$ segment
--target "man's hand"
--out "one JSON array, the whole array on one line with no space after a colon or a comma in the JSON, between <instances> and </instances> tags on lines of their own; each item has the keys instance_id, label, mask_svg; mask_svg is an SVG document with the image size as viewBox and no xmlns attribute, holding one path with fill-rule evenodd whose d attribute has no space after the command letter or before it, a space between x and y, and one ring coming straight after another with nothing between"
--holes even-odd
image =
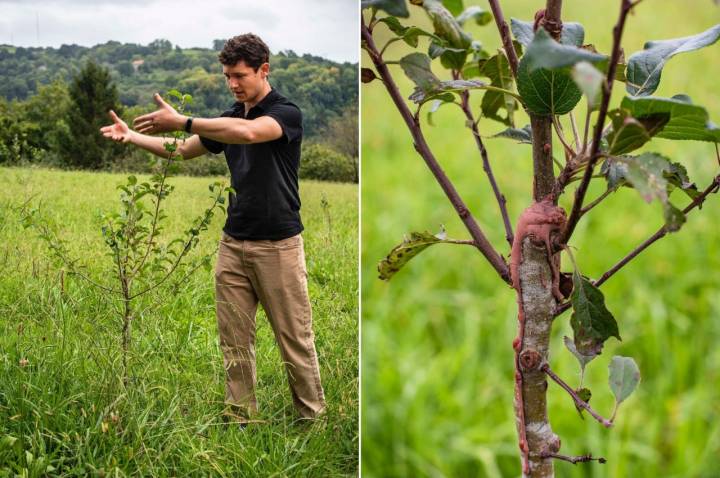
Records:
<instances>
[{"instance_id":1,"label":"man's hand","mask_svg":"<svg viewBox=\"0 0 720 478\"><path fill-rule=\"evenodd\" d=\"M109 138L117 142L125 143L129 142L132 132L124 121L118 117L114 111L110 110L109 115L113 121L112 125L105 126L99 129L105 137Z\"/></svg>"},{"instance_id":2,"label":"man's hand","mask_svg":"<svg viewBox=\"0 0 720 478\"><path fill-rule=\"evenodd\" d=\"M154 96L154 100L160 108L156 111L137 117L133 122L133 127L138 133L147 134L152 134L179 131L183 130L187 119L186 117L178 113L174 108L164 101L157 92Z\"/></svg>"}]
</instances>

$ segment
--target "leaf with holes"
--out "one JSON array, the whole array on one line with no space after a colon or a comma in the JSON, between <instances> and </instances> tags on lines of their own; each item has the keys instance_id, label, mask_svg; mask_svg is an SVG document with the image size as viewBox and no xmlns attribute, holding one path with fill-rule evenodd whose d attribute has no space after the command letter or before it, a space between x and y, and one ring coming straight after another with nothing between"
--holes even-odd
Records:
<instances>
[{"instance_id":1,"label":"leaf with holes","mask_svg":"<svg viewBox=\"0 0 720 478\"><path fill-rule=\"evenodd\" d=\"M621 340L618 329L617 323L611 312L606 308L603 293L589 281L576 272L573 276L573 291L571 295L571 300L573 311L570 322L574 332L574 343L577 351L581 354L587 356L595 356L600 354L605 341L612 337Z\"/></svg>"},{"instance_id":2,"label":"leaf with holes","mask_svg":"<svg viewBox=\"0 0 720 478\"><path fill-rule=\"evenodd\" d=\"M677 54L696 50L714 44L720 37L720 24L696 35L676 39L653 41L647 42L644 46L644 50L633 54L629 58L626 72L627 80L626 89L629 94L636 96L649 96L658 88L663 67L668 60Z\"/></svg>"},{"instance_id":3,"label":"leaf with holes","mask_svg":"<svg viewBox=\"0 0 720 478\"><path fill-rule=\"evenodd\" d=\"M404 239L402 243L392 249L388 255L378 264L379 278L383 280L390 280L396 272L397 272L418 254L430 246L434 244L446 242L451 244L453 241L448 240L443 227L439 233L434 235L428 232L412 232L409 236Z\"/></svg>"}]
</instances>

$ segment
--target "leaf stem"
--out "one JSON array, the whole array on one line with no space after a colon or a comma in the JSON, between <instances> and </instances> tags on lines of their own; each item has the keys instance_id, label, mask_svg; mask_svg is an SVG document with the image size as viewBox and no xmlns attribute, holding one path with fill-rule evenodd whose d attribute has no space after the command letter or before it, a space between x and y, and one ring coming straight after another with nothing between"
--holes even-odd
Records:
<instances>
[{"instance_id":1,"label":"leaf stem","mask_svg":"<svg viewBox=\"0 0 720 478\"><path fill-rule=\"evenodd\" d=\"M552 118L554 128L559 140L564 147L567 153L569 153L571 157L576 157L576 152L572 148L566 141L564 137L563 131L561 126L556 115L553 115Z\"/></svg>"},{"instance_id":2,"label":"leaf stem","mask_svg":"<svg viewBox=\"0 0 720 478\"><path fill-rule=\"evenodd\" d=\"M570 122L572 130L575 143L575 148L578 152L581 150L579 134L577 128L577 126L574 113L572 110L569 114Z\"/></svg>"},{"instance_id":3,"label":"leaf stem","mask_svg":"<svg viewBox=\"0 0 720 478\"><path fill-rule=\"evenodd\" d=\"M593 201L581 210L581 215L584 215L603 200L612 192L613 192L613 189L609 188L606 191Z\"/></svg>"},{"instance_id":4,"label":"leaf stem","mask_svg":"<svg viewBox=\"0 0 720 478\"><path fill-rule=\"evenodd\" d=\"M579 407L584 409L600 423L607 428L612 427L612 422L604 418L592 409L588 403L582 400L572 388L552 371L547 363L546 363L541 366L541 370L546 373L549 377L559 385L569 394L576 404Z\"/></svg>"}]
</instances>

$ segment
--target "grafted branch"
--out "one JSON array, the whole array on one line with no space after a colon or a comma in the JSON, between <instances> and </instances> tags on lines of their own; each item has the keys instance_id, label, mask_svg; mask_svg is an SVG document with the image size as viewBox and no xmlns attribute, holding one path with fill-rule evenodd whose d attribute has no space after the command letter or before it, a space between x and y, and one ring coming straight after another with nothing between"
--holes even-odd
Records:
<instances>
[{"instance_id":1,"label":"grafted branch","mask_svg":"<svg viewBox=\"0 0 720 478\"><path fill-rule=\"evenodd\" d=\"M508 267L504 260L491 244L472 215L450 180L432 153L421 130L418 119L414 117L405 103L393 78L381 56L374 42L371 32L363 20L361 27L361 33L365 48L380 76L397 109L400 113L412 136L416 150L424 160L469 232L477 248L485 257L505 282L510 283L510 275Z\"/></svg>"}]
</instances>

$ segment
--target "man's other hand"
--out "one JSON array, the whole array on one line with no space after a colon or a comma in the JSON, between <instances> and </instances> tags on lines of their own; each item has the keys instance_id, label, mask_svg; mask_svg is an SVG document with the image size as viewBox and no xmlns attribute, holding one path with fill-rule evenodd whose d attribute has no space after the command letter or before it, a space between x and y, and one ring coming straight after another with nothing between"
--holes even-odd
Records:
<instances>
[{"instance_id":1,"label":"man's other hand","mask_svg":"<svg viewBox=\"0 0 720 478\"><path fill-rule=\"evenodd\" d=\"M164 101L157 92L154 96L154 100L159 107L156 111L137 117L133 122L133 127L138 133L147 134L152 134L178 131L184 129L186 118L178 113L174 108Z\"/></svg>"},{"instance_id":2,"label":"man's other hand","mask_svg":"<svg viewBox=\"0 0 720 478\"><path fill-rule=\"evenodd\" d=\"M100 128L101 133L107 138L109 138L117 142L127 143L130 139L132 132L124 121L118 117L114 111L110 109L109 115L113 122L113 124Z\"/></svg>"}]
</instances>

